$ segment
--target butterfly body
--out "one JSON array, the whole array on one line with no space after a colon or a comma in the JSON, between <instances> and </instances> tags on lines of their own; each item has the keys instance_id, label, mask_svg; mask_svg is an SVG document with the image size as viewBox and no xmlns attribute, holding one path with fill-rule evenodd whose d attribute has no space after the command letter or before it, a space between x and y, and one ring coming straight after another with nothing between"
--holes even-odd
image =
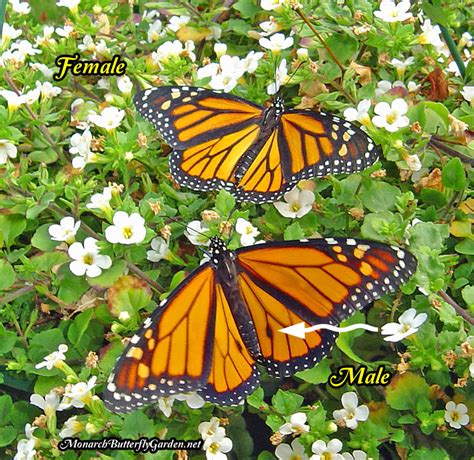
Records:
<instances>
[{"instance_id":1,"label":"butterfly body","mask_svg":"<svg viewBox=\"0 0 474 460\"><path fill-rule=\"evenodd\" d=\"M135 104L139 112L154 125L168 144L174 149L170 157L170 172L179 184L201 192L223 188L232 192L238 200L259 203L275 201L303 179L338 173L350 173L363 170L378 159L379 152L370 137L354 125L333 115L309 110L285 109L282 98L277 96L270 106L265 108L237 96L194 87L175 87L171 86L150 89L136 95Z\"/></svg>"},{"instance_id":2,"label":"butterfly body","mask_svg":"<svg viewBox=\"0 0 474 460\"><path fill-rule=\"evenodd\" d=\"M229 251L220 238L212 238L209 247L210 260L199 267L180 284L145 321L139 332L132 337L110 377L105 396L106 405L116 412L126 412L150 403L161 397L197 390L206 400L221 404L237 404L255 389L259 381L258 363L273 377L286 377L312 366L328 353L335 342L336 333L326 330L309 332L303 340L283 333L279 330L302 321L307 326L324 323L335 325L383 294L393 291L415 271L416 263L412 255L398 248L379 243L347 238L333 238L265 243Z\"/></svg>"}]
</instances>

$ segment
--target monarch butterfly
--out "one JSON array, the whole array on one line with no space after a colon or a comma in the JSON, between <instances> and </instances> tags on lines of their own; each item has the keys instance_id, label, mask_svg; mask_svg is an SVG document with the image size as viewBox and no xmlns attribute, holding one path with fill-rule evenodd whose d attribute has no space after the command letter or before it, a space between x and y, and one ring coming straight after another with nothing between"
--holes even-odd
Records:
<instances>
[{"instance_id":1,"label":"monarch butterfly","mask_svg":"<svg viewBox=\"0 0 474 460\"><path fill-rule=\"evenodd\" d=\"M335 333L325 330L309 332L303 340L278 331L283 328L303 321L307 325L326 323L335 325L383 294L393 291L412 275L417 265L413 255L399 248L376 242L346 238L333 238L265 243L230 251L220 238L212 237L209 248L210 260L198 268L175 289L145 321L138 334L133 336L110 376L104 395L107 406L113 411L124 412L149 404L161 397L197 390L208 401L224 405L236 404L255 389L259 380L258 363L264 366L270 375L277 377L289 376L316 363L329 352L335 340Z\"/></svg>"},{"instance_id":2,"label":"monarch butterfly","mask_svg":"<svg viewBox=\"0 0 474 460\"><path fill-rule=\"evenodd\" d=\"M139 112L154 125L166 141L174 150L170 156L170 173L179 184L200 191L224 188L231 192L237 200L259 203L276 201L301 180L336 173L349 173L362 170L377 161L379 153L371 138L354 125L333 115L306 110L285 110L282 97L276 97L271 106L265 108L239 97L202 88L165 86L146 90L136 95L134 101Z\"/></svg>"}]
</instances>

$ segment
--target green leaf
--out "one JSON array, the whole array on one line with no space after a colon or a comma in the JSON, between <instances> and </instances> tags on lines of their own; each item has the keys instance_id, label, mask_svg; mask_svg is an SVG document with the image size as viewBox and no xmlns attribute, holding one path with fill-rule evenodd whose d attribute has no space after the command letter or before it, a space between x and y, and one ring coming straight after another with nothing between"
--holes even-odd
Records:
<instances>
[{"instance_id":1,"label":"green leaf","mask_svg":"<svg viewBox=\"0 0 474 460\"><path fill-rule=\"evenodd\" d=\"M52 252L48 252L35 256L31 257L30 261L33 268L38 272L49 272L54 267L62 264L69 260L69 257L67 253L62 251L56 251Z\"/></svg>"},{"instance_id":2,"label":"green leaf","mask_svg":"<svg viewBox=\"0 0 474 460\"><path fill-rule=\"evenodd\" d=\"M60 344L65 344L66 342L62 332L58 329L51 329L49 330L42 331L33 336L30 342L30 346L28 350L28 355L31 360L36 363L42 361L45 356L57 350Z\"/></svg>"},{"instance_id":3,"label":"green leaf","mask_svg":"<svg viewBox=\"0 0 474 460\"><path fill-rule=\"evenodd\" d=\"M288 391L284 391L279 389L276 394L272 398L272 404L277 412L283 415L292 415L302 404L304 400L304 397L295 393Z\"/></svg>"},{"instance_id":4,"label":"green leaf","mask_svg":"<svg viewBox=\"0 0 474 460\"><path fill-rule=\"evenodd\" d=\"M392 210L394 207L397 199L401 194L398 188L385 182L377 181L371 181L364 184L363 189L360 195L362 202L366 208L373 212L386 211Z\"/></svg>"},{"instance_id":5,"label":"green leaf","mask_svg":"<svg viewBox=\"0 0 474 460\"><path fill-rule=\"evenodd\" d=\"M16 431L12 426L6 426L4 427L0 427L0 447L4 447L10 445L16 437L17 432Z\"/></svg>"},{"instance_id":6,"label":"green leaf","mask_svg":"<svg viewBox=\"0 0 474 460\"><path fill-rule=\"evenodd\" d=\"M13 244L18 236L22 234L26 227L26 219L22 216L18 214L9 214L5 215L0 215L0 247L6 246L9 247Z\"/></svg>"},{"instance_id":7,"label":"green leaf","mask_svg":"<svg viewBox=\"0 0 474 460\"><path fill-rule=\"evenodd\" d=\"M389 406L398 410L411 410L415 411L420 400L424 399L428 400L429 386L421 376L411 372L407 372L403 374L396 374L392 379L390 383L386 388L386 400Z\"/></svg>"},{"instance_id":8,"label":"green leaf","mask_svg":"<svg viewBox=\"0 0 474 460\"><path fill-rule=\"evenodd\" d=\"M455 249L457 253L468 255L474 255L474 240L467 238L466 238L455 246Z\"/></svg>"},{"instance_id":9,"label":"green leaf","mask_svg":"<svg viewBox=\"0 0 474 460\"><path fill-rule=\"evenodd\" d=\"M410 240L410 247L415 251L424 247L429 247L432 251L441 252L444 246L444 242L449 236L449 229L447 224L435 224L431 222L420 222L409 228Z\"/></svg>"},{"instance_id":10,"label":"green leaf","mask_svg":"<svg viewBox=\"0 0 474 460\"><path fill-rule=\"evenodd\" d=\"M123 275L127 264L125 260L121 259L115 261L109 269L103 271L101 275L90 280L90 284L96 287L106 288L110 287L117 281L119 277Z\"/></svg>"},{"instance_id":11,"label":"green leaf","mask_svg":"<svg viewBox=\"0 0 474 460\"><path fill-rule=\"evenodd\" d=\"M258 409L259 408L263 405L265 404L263 399L264 397L264 392L262 387L258 387L251 395L247 397L247 402L249 405Z\"/></svg>"},{"instance_id":12,"label":"green leaf","mask_svg":"<svg viewBox=\"0 0 474 460\"><path fill-rule=\"evenodd\" d=\"M285 229L284 234L284 239L287 240L298 240L304 238L304 233L299 223L300 222L294 222Z\"/></svg>"},{"instance_id":13,"label":"green leaf","mask_svg":"<svg viewBox=\"0 0 474 460\"><path fill-rule=\"evenodd\" d=\"M424 460L428 459L433 460L450 460L451 457L448 454L444 449L440 448L429 449L429 448L424 447L411 452L407 459L408 460Z\"/></svg>"},{"instance_id":14,"label":"green leaf","mask_svg":"<svg viewBox=\"0 0 474 460\"><path fill-rule=\"evenodd\" d=\"M139 310L148 306L152 297L152 293L147 283L133 276L125 275L120 277L108 291L108 303L111 313L117 317L123 312L127 312L131 317L135 316Z\"/></svg>"},{"instance_id":15,"label":"green leaf","mask_svg":"<svg viewBox=\"0 0 474 460\"><path fill-rule=\"evenodd\" d=\"M440 0L429 1L431 0L424 0L422 4L422 9L426 16L430 19L434 26L438 24L445 27L448 27L448 17L446 14L446 12L439 1Z\"/></svg>"},{"instance_id":16,"label":"green leaf","mask_svg":"<svg viewBox=\"0 0 474 460\"><path fill-rule=\"evenodd\" d=\"M76 345L88 328L93 315L93 309L88 309L75 317L72 323L67 332L68 339L72 344Z\"/></svg>"},{"instance_id":17,"label":"green leaf","mask_svg":"<svg viewBox=\"0 0 474 460\"><path fill-rule=\"evenodd\" d=\"M84 277L78 277L71 273L68 267L61 267L60 272L60 286L57 294L60 299L67 303L72 303L78 301L81 296L89 289L89 285Z\"/></svg>"},{"instance_id":18,"label":"green leaf","mask_svg":"<svg viewBox=\"0 0 474 460\"><path fill-rule=\"evenodd\" d=\"M138 439L141 437L151 437L155 435L155 430L154 425L152 420L147 417L144 413L139 411L137 411L127 414L124 418L124 423L122 429L119 433L122 439Z\"/></svg>"},{"instance_id":19,"label":"green leaf","mask_svg":"<svg viewBox=\"0 0 474 460\"><path fill-rule=\"evenodd\" d=\"M58 156L54 149L50 148L44 148L46 149L32 151L29 155L29 159L32 161L49 164L52 163L56 162L58 158Z\"/></svg>"},{"instance_id":20,"label":"green leaf","mask_svg":"<svg viewBox=\"0 0 474 460\"><path fill-rule=\"evenodd\" d=\"M358 49L358 41L354 38L346 34L331 34L326 40L327 45L340 61L345 62L350 60L354 56Z\"/></svg>"},{"instance_id":21,"label":"green leaf","mask_svg":"<svg viewBox=\"0 0 474 460\"><path fill-rule=\"evenodd\" d=\"M0 425L7 425L10 420L10 415L13 403L12 398L8 395L3 395L1 396L0 397Z\"/></svg>"},{"instance_id":22,"label":"green leaf","mask_svg":"<svg viewBox=\"0 0 474 460\"><path fill-rule=\"evenodd\" d=\"M468 307L474 306L474 286L466 286L462 291L462 296Z\"/></svg>"},{"instance_id":23,"label":"green leaf","mask_svg":"<svg viewBox=\"0 0 474 460\"><path fill-rule=\"evenodd\" d=\"M51 251L60 243L57 241L51 240L48 230L52 224L48 223L38 227L31 240L31 244L42 251Z\"/></svg>"},{"instance_id":24,"label":"green leaf","mask_svg":"<svg viewBox=\"0 0 474 460\"><path fill-rule=\"evenodd\" d=\"M240 12L241 16L244 18L254 18L257 14L261 13L261 9L254 0L240 0L232 6L233 8Z\"/></svg>"},{"instance_id":25,"label":"green leaf","mask_svg":"<svg viewBox=\"0 0 474 460\"><path fill-rule=\"evenodd\" d=\"M0 260L0 290L5 290L14 284L16 278L16 274L12 266L5 260Z\"/></svg>"},{"instance_id":26,"label":"green leaf","mask_svg":"<svg viewBox=\"0 0 474 460\"><path fill-rule=\"evenodd\" d=\"M296 373L295 376L307 382L316 385L326 383L328 379L332 372L330 368L332 361L326 357L311 369L306 370Z\"/></svg>"},{"instance_id":27,"label":"green leaf","mask_svg":"<svg viewBox=\"0 0 474 460\"><path fill-rule=\"evenodd\" d=\"M16 333L6 330L4 326L0 323L0 355L5 355L11 351L16 343L17 337Z\"/></svg>"},{"instance_id":28,"label":"green leaf","mask_svg":"<svg viewBox=\"0 0 474 460\"><path fill-rule=\"evenodd\" d=\"M459 158L451 158L448 162L444 167L442 171L442 183L447 187L457 191L461 191L465 189L466 185L466 180L464 168L462 163Z\"/></svg>"},{"instance_id":29,"label":"green leaf","mask_svg":"<svg viewBox=\"0 0 474 460\"><path fill-rule=\"evenodd\" d=\"M222 218L227 219L230 215L235 206L235 199L231 193L223 189L221 189L216 198L215 205L217 211Z\"/></svg>"},{"instance_id":30,"label":"green leaf","mask_svg":"<svg viewBox=\"0 0 474 460\"><path fill-rule=\"evenodd\" d=\"M445 195L441 192L437 190L429 188L423 188L420 193L420 197L423 202L429 205L432 205L439 209L447 204L447 200Z\"/></svg>"}]
</instances>

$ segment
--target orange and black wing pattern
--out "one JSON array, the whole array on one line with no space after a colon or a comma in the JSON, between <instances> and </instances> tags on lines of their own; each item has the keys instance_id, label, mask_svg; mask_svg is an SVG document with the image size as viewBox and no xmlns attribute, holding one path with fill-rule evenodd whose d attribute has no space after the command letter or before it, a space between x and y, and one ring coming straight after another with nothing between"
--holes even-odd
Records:
<instances>
[{"instance_id":1,"label":"orange and black wing pattern","mask_svg":"<svg viewBox=\"0 0 474 460\"><path fill-rule=\"evenodd\" d=\"M221 286L216 281L215 271L207 264L194 271L147 319L139 332L133 336L110 376L104 395L105 404L115 412L126 412L156 402L158 398L198 390L205 399L223 404L236 404L254 390L258 383L258 374L255 361L246 349Z\"/></svg>"},{"instance_id":2,"label":"orange and black wing pattern","mask_svg":"<svg viewBox=\"0 0 474 460\"><path fill-rule=\"evenodd\" d=\"M237 250L237 262L239 269L238 281L241 294L255 330L261 354L257 361L265 366L270 374L277 377L288 376L312 366L330 351L336 336L333 332L322 330L307 333L304 340L278 331L278 330L303 321L307 327L323 323L337 325L357 310L361 309L382 295L394 291L412 275L416 268L416 261L411 254L399 248L375 242L348 238L327 238L303 241L274 242Z\"/></svg>"},{"instance_id":3,"label":"orange and black wing pattern","mask_svg":"<svg viewBox=\"0 0 474 460\"><path fill-rule=\"evenodd\" d=\"M154 124L165 140L174 149L170 158L170 171L177 182L194 190L205 191L225 188L235 195L238 200L259 203L276 201L301 180L330 174L358 172L378 160L379 150L365 133L350 123L332 115L305 110L285 110L280 99L275 100L271 107L264 108L239 97L195 87L159 87L139 93L135 98L135 104L142 115Z\"/></svg>"}]
</instances>

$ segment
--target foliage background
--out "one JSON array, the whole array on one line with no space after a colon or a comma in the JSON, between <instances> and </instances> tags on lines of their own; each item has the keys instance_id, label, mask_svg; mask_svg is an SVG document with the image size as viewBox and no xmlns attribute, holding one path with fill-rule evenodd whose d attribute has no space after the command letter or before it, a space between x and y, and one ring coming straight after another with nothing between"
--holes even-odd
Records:
<instances>
[{"instance_id":1,"label":"foliage background","mask_svg":"<svg viewBox=\"0 0 474 460\"><path fill-rule=\"evenodd\" d=\"M199 262L199 255L183 235L183 225L200 218L204 210L215 210L220 218L208 224L215 235L233 207L233 199L226 193L197 194L175 187L168 175L167 150L152 127L135 113L131 96L120 91L113 76L108 89L98 87L97 78L68 76L54 85L63 89L60 95L9 111L5 99L0 99L0 137L17 145L19 155L0 166L0 382L0 446L6 459L12 457L28 423L35 421L37 458L139 458L131 452L58 452L59 429L72 414L85 424L81 438L156 436L198 439L197 425L215 415L228 420L227 433L234 443L233 458L274 458L274 448L268 438L296 412L306 412L311 430L298 438L310 454L310 445L317 440L342 439L345 451L360 449L373 458L468 459L472 452L472 423L456 431L444 421L444 406L450 400L467 405L473 421L472 316L474 311L472 209L472 154L473 104L463 99L460 90L474 81L474 66L469 61L464 77L445 71L452 58L441 58L434 45L420 43L421 32L417 12L446 27L462 55L461 35L472 27L472 1L412 3L413 20L390 24L374 17L378 1L302 1L302 9L340 59L343 73L290 5L269 13L252 0L233 2L119 2L82 0L77 13L48 0L31 3L31 13L21 16L7 4L5 20L33 44L46 25L72 25L74 33L37 46L43 53L27 57L26 63L39 62L53 70L56 55L80 52L83 58L92 58L95 49L78 50L86 35L105 41L108 51L100 59L119 54L127 61L127 74L137 87L149 84L208 84L197 80L196 70L206 61L218 61L212 47L218 41L227 44L227 54L245 56L250 50L263 51L258 43L258 25L272 14L282 33L294 33L295 44L307 48L310 60L305 60L282 92L289 107L304 103L339 114L363 99L391 101L399 96L409 102L409 126L393 133L369 125L371 136L383 147L384 159L361 174L321 178L304 185L314 189L316 199L312 211L300 219L283 218L272 205L239 204L231 222L242 216L254 224L265 239L293 239L311 236L357 236L408 246L420 263L417 274L398 294L387 296L348 321L380 325L395 319L410 306L429 317L417 334L391 346L375 335L357 331L341 335L332 353L313 369L281 382L267 378L245 407L219 409L209 404L196 411L177 401L169 419L155 407L121 417L107 412L98 398L81 409L58 412L41 419L42 411L29 403L30 396L98 376L97 395L123 347L121 338L131 336L146 315L154 309L160 297L177 285ZM128 247L108 244L101 236L100 250L113 258L113 266L96 279L74 276L68 268L67 246L50 239L47 228L69 214L83 223L75 239L79 241L92 234L102 236L111 215L85 207L91 196L113 182L124 186L112 199L113 211L141 212L149 231L143 243ZM390 366L398 373L388 388L355 386L359 399L370 407L370 419L352 430L334 425L332 411L341 408L340 396L351 388L332 389L326 384L329 374L342 365ZM81 170L71 167L70 139L89 110L97 112L110 104L126 111L122 126L111 132L93 127L96 160ZM260 104L268 98L266 91L280 57L300 62L293 48L280 55L267 51L255 74L242 77L233 92ZM5 64L0 69L0 86L25 93L47 77L30 66ZM159 9L164 26L171 16L191 16L190 22L175 32L168 29L154 41L146 39L151 19L142 20L143 11ZM149 56L162 43L178 39L195 43L196 62L185 53L154 65ZM145 260L150 240L169 224L171 257L156 264ZM61 344L68 344L67 363L71 371L38 369L34 366ZM394 88L380 97L374 96L379 81L414 81L421 86L414 92ZM402 73L388 63L392 58L404 59L413 55L416 61ZM419 155L421 170L411 171L406 161L409 154ZM83 365L91 350L101 358L95 365ZM160 452L143 458L172 458L173 452ZM80 97L83 101L72 114L71 103ZM369 31L358 34L354 28L366 25ZM11 44L2 40L0 51L5 52ZM131 316L125 321L118 319L123 310ZM230 247L239 246L238 235L234 235ZM132 278L119 279L127 269Z\"/></svg>"}]
</instances>

